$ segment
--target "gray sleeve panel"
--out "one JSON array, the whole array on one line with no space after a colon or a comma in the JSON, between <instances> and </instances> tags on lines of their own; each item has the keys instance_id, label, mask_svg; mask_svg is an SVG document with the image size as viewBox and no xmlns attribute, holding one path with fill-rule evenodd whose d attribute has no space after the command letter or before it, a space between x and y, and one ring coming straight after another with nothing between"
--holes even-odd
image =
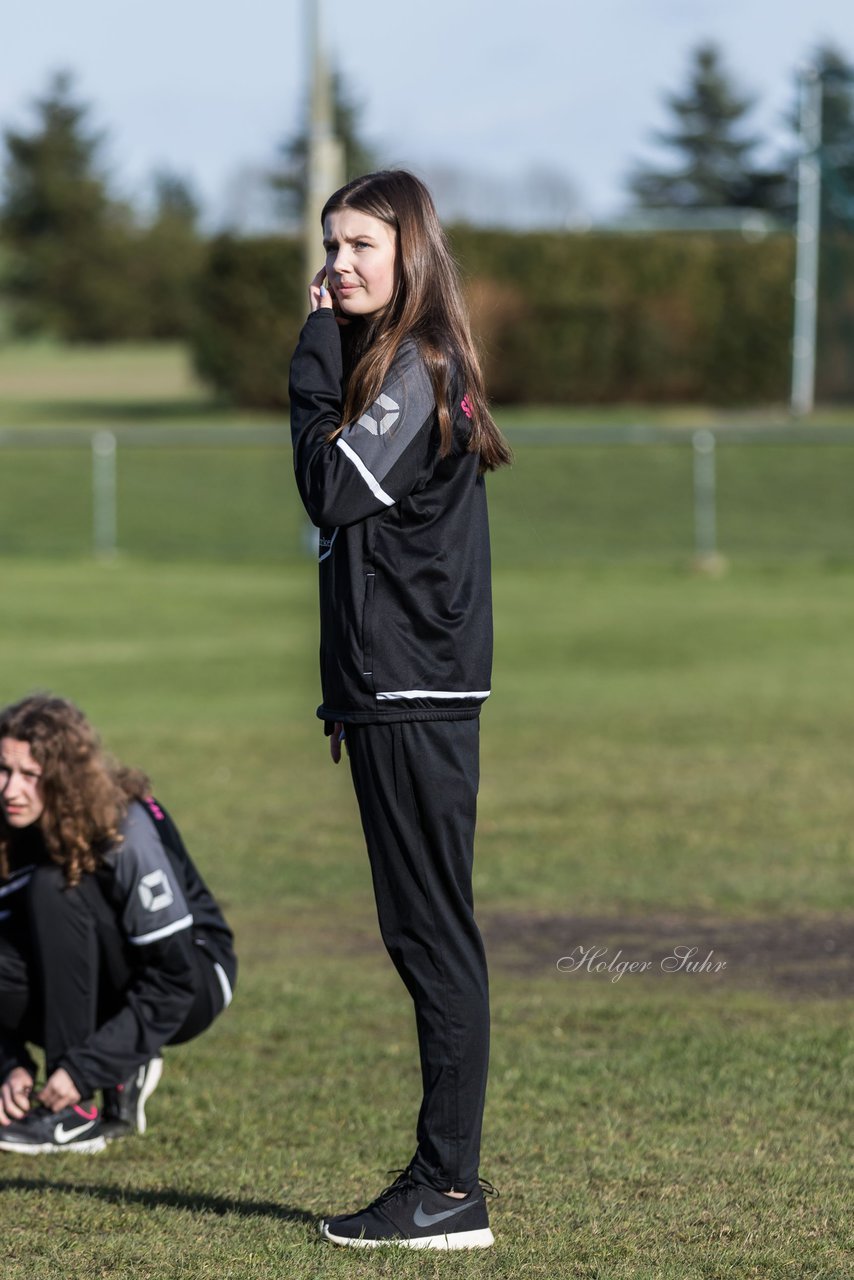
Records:
<instances>
[{"instance_id":1,"label":"gray sleeve panel","mask_svg":"<svg viewBox=\"0 0 854 1280\"><path fill-rule=\"evenodd\" d=\"M401 345L377 400L358 420L347 426L340 437L358 456L371 475L379 482L385 477L424 425L430 420L435 409L434 393L428 372L415 342L408 338Z\"/></svg>"},{"instance_id":2,"label":"gray sleeve panel","mask_svg":"<svg viewBox=\"0 0 854 1280\"><path fill-rule=\"evenodd\" d=\"M122 831L125 838L115 854L116 885L124 905L122 911L122 925L130 944L142 946L160 940L191 926L193 918L169 857L152 822L138 803L132 803Z\"/></svg>"}]
</instances>

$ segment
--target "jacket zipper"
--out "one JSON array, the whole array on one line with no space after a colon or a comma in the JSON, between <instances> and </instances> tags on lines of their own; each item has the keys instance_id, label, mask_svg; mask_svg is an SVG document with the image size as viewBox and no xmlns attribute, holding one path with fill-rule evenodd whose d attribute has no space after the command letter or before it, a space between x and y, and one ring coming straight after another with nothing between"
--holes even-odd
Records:
<instances>
[{"instance_id":1,"label":"jacket zipper","mask_svg":"<svg viewBox=\"0 0 854 1280\"><path fill-rule=\"evenodd\" d=\"M362 634L363 676L373 676L372 637L373 603L375 575L372 571L365 574L365 594L362 618Z\"/></svg>"}]
</instances>

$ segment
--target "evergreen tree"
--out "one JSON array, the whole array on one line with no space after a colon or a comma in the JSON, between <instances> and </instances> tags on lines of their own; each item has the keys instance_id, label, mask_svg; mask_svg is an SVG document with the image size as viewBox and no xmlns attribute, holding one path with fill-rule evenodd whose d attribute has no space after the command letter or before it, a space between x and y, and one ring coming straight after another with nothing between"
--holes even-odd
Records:
<instances>
[{"instance_id":1,"label":"evergreen tree","mask_svg":"<svg viewBox=\"0 0 854 1280\"><path fill-rule=\"evenodd\" d=\"M153 176L154 209L148 224L139 230L132 268L132 284L142 305L145 334L157 340L186 337L196 321L196 295L205 249L197 226L200 210L198 201L189 183L179 175L167 170L159 170Z\"/></svg>"},{"instance_id":2,"label":"evergreen tree","mask_svg":"<svg viewBox=\"0 0 854 1280\"><path fill-rule=\"evenodd\" d=\"M854 65L833 45L823 45L815 49L808 62L818 73L822 88L821 203L821 232L840 229L854 229ZM796 220L798 203L798 163L802 148L801 129L801 113L802 79L799 73L794 79L792 107L785 118L792 135L792 143L784 151L780 163L784 178L780 206L792 224Z\"/></svg>"},{"instance_id":3,"label":"evergreen tree","mask_svg":"<svg viewBox=\"0 0 854 1280\"><path fill-rule=\"evenodd\" d=\"M817 49L811 61L818 71L822 84L822 136L821 159L822 181L822 230L854 229L854 65L833 45L824 45Z\"/></svg>"},{"instance_id":4,"label":"evergreen tree","mask_svg":"<svg viewBox=\"0 0 854 1280\"><path fill-rule=\"evenodd\" d=\"M759 140L745 131L746 120L753 108L753 99L738 90L723 64L721 52L713 42L703 42L693 51L687 86L683 92L668 94L665 101L674 118L671 129L656 133L656 141L675 155L675 167L663 169L641 164L630 177L629 186L641 206L653 208L775 208L781 176L754 168L751 159Z\"/></svg>"},{"instance_id":5,"label":"evergreen tree","mask_svg":"<svg viewBox=\"0 0 854 1280\"><path fill-rule=\"evenodd\" d=\"M46 96L33 104L39 121L37 129L29 134L6 130L4 136L7 152L4 180L2 223L4 233L13 244L25 244L39 237L77 234L103 219L108 205L103 176L98 170L97 155L102 143L101 136L89 131L86 120L89 108L74 101L72 95L72 78L68 72L54 75Z\"/></svg>"},{"instance_id":6,"label":"evergreen tree","mask_svg":"<svg viewBox=\"0 0 854 1280\"><path fill-rule=\"evenodd\" d=\"M820 399L850 402L852 392L851 351L854 344L854 295L851 288L852 236L854 229L854 66L836 46L825 44L815 49L809 60L818 73L821 85L821 146L819 154L821 185L817 340L816 391ZM796 217L798 193L798 161L802 147L800 132L800 101L802 88L799 82L795 105L789 119L797 140L789 157L789 168L792 220Z\"/></svg>"},{"instance_id":7,"label":"evergreen tree","mask_svg":"<svg viewBox=\"0 0 854 1280\"><path fill-rule=\"evenodd\" d=\"M307 185L308 125L307 119L296 134L282 143L278 149L279 163L270 175L270 184L277 197L277 202L282 216L290 223L298 225L304 212ZM336 70L331 73L331 84L333 104L333 129L343 148L346 180L374 170L378 165L377 157L360 135L360 121L363 110L362 104L352 97L340 73Z\"/></svg>"},{"instance_id":8,"label":"evergreen tree","mask_svg":"<svg viewBox=\"0 0 854 1280\"><path fill-rule=\"evenodd\" d=\"M64 337L98 338L107 336L106 313L116 309L110 299L117 292L109 277L115 276L122 245L127 240L131 211L110 201L100 160L103 137L89 126L89 109L74 98L72 77L64 71L54 76L44 97L34 103L36 123L32 131L5 130L6 154L0 210L0 230L8 250L9 261L5 291L11 302L13 327L19 332L49 331ZM123 308L120 299L114 298L120 312Z\"/></svg>"},{"instance_id":9,"label":"evergreen tree","mask_svg":"<svg viewBox=\"0 0 854 1280\"><path fill-rule=\"evenodd\" d=\"M166 169L158 169L153 176L155 206L155 221L171 221L180 222L191 228L197 224L200 212L200 205L190 183L179 174Z\"/></svg>"}]
</instances>

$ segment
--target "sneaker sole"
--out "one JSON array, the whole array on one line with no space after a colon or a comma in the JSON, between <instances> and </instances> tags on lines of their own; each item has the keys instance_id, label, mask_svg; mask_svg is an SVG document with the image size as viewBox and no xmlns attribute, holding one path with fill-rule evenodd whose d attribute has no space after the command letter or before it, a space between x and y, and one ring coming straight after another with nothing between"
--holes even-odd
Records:
<instances>
[{"instance_id":1,"label":"sneaker sole","mask_svg":"<svg viewBox=\"0 0 854 1280\"><path fill-rule=\"evenodd\" d=\"M320 1226L320 1232L323 1238L332 1243L343 1247L362 1248L391 1247L418 1249L432 1249L446 1251L487 1248L494 1244L494 1236L490 1228L422 1237L378 1239L343 1237L333 1234L324 1221Z\"/></svg>"},{"instance_id":2,"label":"sneaker sole","mask_svg":"<svg viewBox=\"0 0 854 1280\"><path fill-rule=\"evenodd\" d=\"M7 1151L27 1155L76 1153L81 1154L94 1154L104 1150L107 1145L107 1138L100 1134L97 1138L85 1139L65 1145L50 1143L37 1144L27 1143L4 1142L0 1143L0 1151Z\"/></svg>"},{"instance_id":3,"label":"sneaker sole","mask_svg":"<svg viewBox=\"0 0 854 1280\"><path fill-rule=\"evenodd\" d=\"M162 1058L156 1058L151 1060L137 1103L136 1112L136 1129L139 1134L145 1134L147 1123L145 1113L145 1105L155 1090L162 1076L163 1064Z\"/></svg>"}]
</instances>

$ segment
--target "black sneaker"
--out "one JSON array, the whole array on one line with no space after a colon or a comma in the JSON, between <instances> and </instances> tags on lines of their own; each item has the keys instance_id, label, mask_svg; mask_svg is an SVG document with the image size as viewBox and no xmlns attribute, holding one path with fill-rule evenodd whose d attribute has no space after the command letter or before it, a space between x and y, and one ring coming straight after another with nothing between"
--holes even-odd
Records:
<instances>
[{"instance_id":1,"label":"black sneaker","mask_svg":"<svg viewBox=\"0 0 854 1280\"><path fill-rule=\"evenodd\" d=\"M324 1218L320 1225L321 1236L337 1245L361 1248L395 1245L409 1248L451 1250L490 1247L495 1241L489 1225L484 1193L498 1195L490 1183L483 1182L462 1198L454 1198L414 1181L408 1170L404 1170L397 1179L363 1210L353 1214Z\"/></svg>"},{"instance_id":2,"label":"black sneaker","mask_svg":"<svg viewBox=\"0 0 854 1280\"><path fill-rule=\"evenodd\" d=\"M67 1152L95 1153L103 1150L107 1144L101 1112L93 1103L72 1105L56 1112L38 1105L22 1119L0 1128L0 1150L30 1155Z\"/></svg>"},{"instance_id":3,"label":"black sneaker","mask_svg":"<svg viewBox=\"0 0 854 1280\"><path fill-rule=\"evenodd\" d=\"M135 1070L129 1078L117 1086L103 1090L103 1115L109 1138L120 1137L134 1132L144 1133L147 1127L145 1105L159 1083L162 1074L163 1058L155 1057Z\"/></svg>"}]
</instances>

